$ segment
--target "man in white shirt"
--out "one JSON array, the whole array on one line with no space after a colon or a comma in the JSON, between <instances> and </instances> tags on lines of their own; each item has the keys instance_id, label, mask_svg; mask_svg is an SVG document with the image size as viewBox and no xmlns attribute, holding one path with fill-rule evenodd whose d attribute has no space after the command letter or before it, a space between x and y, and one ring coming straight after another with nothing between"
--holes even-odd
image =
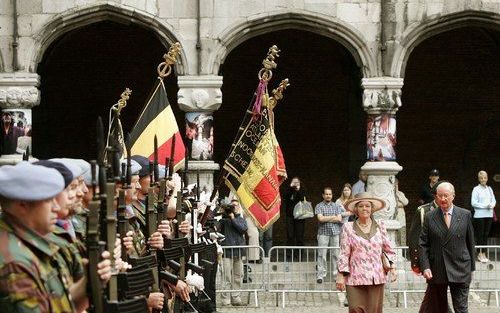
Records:
<instances>
[{"instance_id":1,"label":"man in white shirt","mask_svg":"<svg viewBox=\"0 0 500 313\"><path fill-rule=\"evenodd\" d=\"M352 195L353 197L357 195L358 193L365 192L366 190L366 183L368 175L362 170L360 170L359 175L359 180L353 185L352 190Z\"/></svg>"}]
</instances>

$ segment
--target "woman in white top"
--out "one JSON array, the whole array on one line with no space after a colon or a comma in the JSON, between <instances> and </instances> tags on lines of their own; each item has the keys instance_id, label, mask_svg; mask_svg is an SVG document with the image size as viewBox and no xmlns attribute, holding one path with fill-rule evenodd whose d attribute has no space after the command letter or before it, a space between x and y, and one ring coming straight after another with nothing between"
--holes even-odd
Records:
<instances>
[{"instance_id":1,"label":"woman in white top","mask_svg":"<svg viewBox=\"0 0 500 313\"><path fill-rule=\"evenodd\" d=\"M486 245L488 236L492 225L493 219L494 209L496 205L496 200L492 188L487 185L488 177L486 171L480 171L478 174L478 178L479 184L473 189L471 199L471 204L474 210L473 223L474 231L475 233L476 245ZM486 254L479 250L478 259L481 262L487 262L489 261Z\"/></svg>"}]
</instances>

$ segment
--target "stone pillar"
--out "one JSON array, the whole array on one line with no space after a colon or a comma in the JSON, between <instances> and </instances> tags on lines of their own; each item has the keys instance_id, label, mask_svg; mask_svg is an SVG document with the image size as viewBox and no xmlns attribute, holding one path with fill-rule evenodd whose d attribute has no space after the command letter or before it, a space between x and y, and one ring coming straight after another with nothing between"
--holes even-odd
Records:
<instances>
[{"instance_id":1,"label":"stone pillar","mask_svg":"<svg viewBox=\"0 0 500 313\"><path fill-rule=\"evenodd\" d=\"M386 208L379 211L374 214L375 218L383 220L394 243L396 232L402 227L399 221L394 219L396 211L396 203L394 181L395 183L395 175L403 169L396 161L396 155L395 151L396 141L396 113L401 105L401 89L403 85L403 78L381 77L376 78L368 78L362 79L362 87L364 88L363 99L363 106L367 114L367 162L360 168L368 174L367 187L367 191L371 192L374 196L384 199L387 203Z\"/></svg>"},{"instance_id":2,"label":"stone pillar","mask_svg":"<svg viewBox=\"0 0 500 313\"><path fill-rule=\"evenodd\" d=\"M11 125L6 136L3 120L1 124L2 128L2 145L5 142L12 142L3 147L9 151L3 151L0 160L0 165L18 163L22 158L23 153L29 146L31 151L31 127L32 123L31 112L31 108L40 103L40 91L37 89L40 83L39 77L36 73L18 72L12 73L0 73L0 106L2 110L2 119L10 120Z\"/></svg>"},{"instance_id":3,"label":"stone pillar","mask_svg":"<svg viewBox=\"0 0 500 313\"><path fill-rule=\"evenodd\" d=\"M181 126L181 132L185 132L189 149L189 166L190 174L188 178L190 184L195 183L197 172L200 172L200 184L201 190L205 190L209 195L214 188L213 181L214 172L219 169L219 165L213 161L214 141L215 132L213 120L213 112L219 109L222 103L222 91L221 93L222 80L222 76L207 76L178 76L178 83L179 87L178 96L178 103L180 108L185 112L185 124Z\"/></svg>"}]
</instances>

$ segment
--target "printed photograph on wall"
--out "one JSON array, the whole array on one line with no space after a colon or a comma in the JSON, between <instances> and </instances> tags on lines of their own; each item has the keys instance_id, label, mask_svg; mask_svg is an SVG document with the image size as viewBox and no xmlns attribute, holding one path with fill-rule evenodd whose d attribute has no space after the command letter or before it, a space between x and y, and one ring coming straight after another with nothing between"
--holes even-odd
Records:
<instances>
[{"instance_id":1,"label":"printed photograph on wall","mask_svg":"<svg viewBox=\"0 0 500 313\"><path fill-rule=\"evenodd\" d=\"M0 151L2 155L19 154L25 153L27 148L31 151L32 119L31 110L27 109L3 109L1 123L2 133L0 137Z\"/></svg>"},{"instance_id":2,"label":"printed photograph on wall","mask_svg":"<svg viewBox=\"0 0 500 313\"><path fill-rule=\"evenodd\" d=\"M373 161L391 161L396 159L395 147L396 143L396 120L394 116L390 114L384 113L385 114L373 115L369 115L367 125L367 159Z\"/></svg>"},{"instance_id":3,"label":"printed photograph on wall","mask_svg":"<svg viewBox=\"0 0 500 313\"><path fill-rule=\"evenodd\" d=\"M190 154L190 159L195 160L211 160L213 156L214 135L213 124L213 116L206 113L194 112L186 113L186 120L185 118L186 129L185 133Z\"/></svg>"}]
</instances>

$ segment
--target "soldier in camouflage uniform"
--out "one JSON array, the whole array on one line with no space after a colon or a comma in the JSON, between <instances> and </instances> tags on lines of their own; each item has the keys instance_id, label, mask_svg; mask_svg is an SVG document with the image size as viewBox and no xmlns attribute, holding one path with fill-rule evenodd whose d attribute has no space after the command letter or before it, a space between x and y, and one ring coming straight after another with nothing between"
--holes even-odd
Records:
<instances>
[{"instance_id":1,"label":"soldier in camouflage uniform","mask_svg":"<svg viewBox=\"0 0 500 313\"><path fill-rule=\"evenodd\" d=\"M64 189L64 179L57 170L22 162L15 166L4 166L0 168L0 204L3 209L0 220L0 312L73 312L77 309L85 308L87 301L85 294L85 279L80 279L70 290L71 274L65 265L65 261L59 252L60 248L47 238L53 229L59 208L54 197ZM111 270L109 260L105 260L99 264L101 279L109 279ZM106 258L110 255L106 253L102 255Z\"/></svg>"}]
</instances>

